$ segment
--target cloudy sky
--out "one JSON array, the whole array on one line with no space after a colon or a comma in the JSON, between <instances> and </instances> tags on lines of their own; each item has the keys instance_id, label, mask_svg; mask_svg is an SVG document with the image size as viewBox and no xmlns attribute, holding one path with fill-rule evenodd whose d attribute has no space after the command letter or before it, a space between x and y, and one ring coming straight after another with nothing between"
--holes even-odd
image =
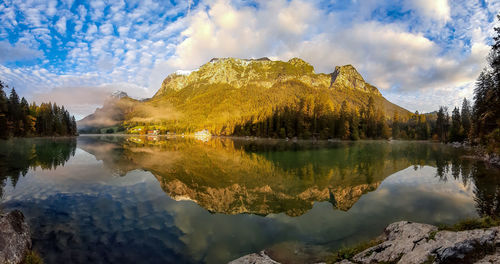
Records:
<instances>
[{"instance_id":1,"label":"cloudy sky","mask_svg":"<svg viewBox=\"0 0 500 264\"><path fill-rule=\"evenodd\" d=\"M64 0L2 0L0 4L0 79L16 89L20 95L35 101L54 101L64 105L79 118L94 111L111 91L122 90L137 98L145 98L153 95L167 75L179 69L186 70L197 68L214 57L258 58L266 56L273 59L287 60L293 57L299 57L311 63L317 72L331 73L336 65L353 64L369 82L378 87L386 98L412 111L432 111L440 105L455 106L465 97L472 98L474 80L484 66L496 21L495 16L500 10L500 0L333 0L327 1L285 0L269 1L265 0L247 1L240 0L162 1L147 0L131 1L116 0L92 1Z\"/></svg>"}]
</instances>

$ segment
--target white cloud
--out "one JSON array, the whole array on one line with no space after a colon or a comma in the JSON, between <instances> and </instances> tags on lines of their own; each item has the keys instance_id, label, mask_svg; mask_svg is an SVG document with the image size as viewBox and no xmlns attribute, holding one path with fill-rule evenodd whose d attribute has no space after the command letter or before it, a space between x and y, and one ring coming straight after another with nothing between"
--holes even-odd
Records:
<instances>
[{"instance_id":1,"label":"white cloud","mask_svg":"<svg viewBox=\"0 0 500 264\"><path fill-rule=\"evenodd\" d=\"M414 9L422 15L430 18L437 21L446 22L450 20L450 8L448 0L410 0L408 4Z\"/></svg>"},{"instance_id":2,"label":"white cloud","mask_svg":"<svg viewBox=\"0 0 500 264\"><path fill-rule=\"evenodd\" d=\"M62 16L64 17L59 17L61 18L57 21L56 26L57 31L62 35L65 35L66 33L66 26L67 24L66 17Z\"/></svg>"},{"instance_id":3,"label":"white cloud","mask_svg":"<svg viewBox=\"0 0 500 264\"><path fill-rule=\"evenodd\" d=\"M108 24L104 24L99 27L100 32L104 35L109 35L113 34L114 31L113 26L112 24L106 23Z\"/></svg>"},{"instance_id":4,"label":"white cloud","mask_svg":"<svg viewBox=\"0 0 500 264\"><path fill-rule=\"evenodd\" d=\"M48 8L46 10L46 14L51 17L55 15L57 11L56 5L57 7L57 1L53 0L54 1L49 1L48 4Z\"/></svg>"}]
</instances>

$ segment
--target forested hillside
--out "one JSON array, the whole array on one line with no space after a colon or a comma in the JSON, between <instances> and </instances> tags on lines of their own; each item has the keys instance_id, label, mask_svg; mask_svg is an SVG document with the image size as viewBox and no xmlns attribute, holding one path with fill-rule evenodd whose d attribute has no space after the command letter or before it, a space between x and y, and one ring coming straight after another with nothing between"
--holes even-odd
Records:
<instances>
[{"instance_id":1,"label":"forested hillside","mask_svg":"<svg viewBox=\"0 0 500 264\"><path fill-rule=\"evenodd\" d=\"M30 105L24 97L20 99L14 88L11 89L9 97L7 97L4 88L8 88L4 83L0 81L0 138L35 136L57 136L76 135L77 131L76 122L74 116L70 116L69 112L62 106L58 106L49 102L37 106L34 102Z\"/></svg>"},{"instance_id":2,"label":"forested hillside","mask_svg":"<svg viewBox=\"0 0 500 264\"><path fill-rule=\"evenodd\" d=\"M391 133L388 122L395 114L405 120L411 117L410 112L386 100L375 87L366 82L352 65L337 67L332 74L316 74L312 66L301 59L295 58L287 62L270 60L266 58L252 60L225 58L212 60L191 73L174 73L167 77L154 97L146 102L137 104L126 116L123 125L131 131L136 132L138 127L143 131L154 128L160 129L162 132L191 133L205 128L215 135L248 135L265 137L334 138L353 139L390 137Z\"/></svg>"}]
</instances>

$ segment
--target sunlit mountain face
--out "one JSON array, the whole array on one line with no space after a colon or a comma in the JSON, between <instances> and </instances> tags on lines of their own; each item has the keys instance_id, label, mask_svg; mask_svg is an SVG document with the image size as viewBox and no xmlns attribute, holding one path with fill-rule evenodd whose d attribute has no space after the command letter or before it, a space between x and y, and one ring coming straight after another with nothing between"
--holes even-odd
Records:
<instances>
[{"instance_id":1,"label":"sunlit mountain face","mask_svg":"<svg viewBox=\"0 0 500 264\"><path fill-rule=\"evenodd\" d=\"M76 139L19 139L1 142L1 147L10 151L0 156L2 191L2 207L7 210L17 208L23 211L32 228L34 248L43 253L46 263L122 262L129 263L146 260L152 264L173 261L187 263L220 263L266 248L277 259L299 251L296 262L320 261L336 248L377 236L387 224L402 219L434 224L452 223L465 218L499 214L498 197L500 182L498 170L472 160L462 158L468 151L434 143L395 141L323 142L212 138L204 141L188 137L83 136Z\"/></svg>"}]
</instances>

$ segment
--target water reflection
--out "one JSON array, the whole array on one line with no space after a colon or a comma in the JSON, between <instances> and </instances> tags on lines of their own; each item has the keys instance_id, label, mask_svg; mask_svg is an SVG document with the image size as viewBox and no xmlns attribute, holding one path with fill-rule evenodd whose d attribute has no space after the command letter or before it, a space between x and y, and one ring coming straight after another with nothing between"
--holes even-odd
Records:
<instances>
[{"instance_id":1,"label":"water reflection","mask_svg":"<svg viewBox=\"0 0 500 264\"><path fill-rule=\"evenodd\" d=\"M290 216L299 216L310 210L315 202L328 201L337 209L347 211L356 203L363 194L375 190L385 178L394 173L413 165L415 169L426 165L436 167L436 176L442 181L446 181L449 170L454 179L458 179L461 174L465 185L486 179L488 188L476 187L476 197L482 197L482 193L487 190L490 196L492 177L487 177L492 171L472 161L461 159L461 152L443 145L423 142L397 142L389 143L380 141L327 143L323 142L313 144L309 142L295 143L265 140L255 141L215 138L206 143L190 139L158 139L150 140L146 137L130 137L126 138L108 137L89 137L81 139L79 147L104 161L104 165L123 176L129 171L139 169L151 172L157 179L164 191L175 200L192 200L211 212L230 214L248 213L264 215L283 212ZM493 203L487 197L487 203Z\"/></svg>"},{"instance_id":2,"label":"water reflection","mask_svg":"<svg viewBox=\"0 0 500 264\"><path fill-rule=\"evenodd\" d=\"M465 152L442 145L419 142L380 142L296 143L280 141L253 141L213 138L207 142L179 138L166 140L162 138L102 136L98 137L79 137L76 150L74 140L52 142L43 140L30 144L30 140L14 142L1 142L1 168L4 185L3 207L9 210L16 208L23 210L32 228L34 247L44 255L46 263L174 263L222 263L248 253L266 249L285 263L303 263L307 260L318 261L333 249L378 235L388 223L402 219L434 224L454 222L464 218L498 214L500 176L497 170L471 160L460 158ZM6 177L17 177L11 184ZM43 153L52 153L49 160Z\"/></svg>"},{"instance_id":3,"label":"water reflection","mask_svg":"<svg viewBox=\"0 0 500 264\"><path fill-rule=\"evenodd\" d=\"M20 176L25 176L30 168L39 168L43 170L52 170L68 161L70 157L75 155L75 151L77 143L75 138L53 138L39 139L24 139L0 140L0 197L2 197L3 188L8 178L15 187Z\"/></svg>"}]
</instances>

